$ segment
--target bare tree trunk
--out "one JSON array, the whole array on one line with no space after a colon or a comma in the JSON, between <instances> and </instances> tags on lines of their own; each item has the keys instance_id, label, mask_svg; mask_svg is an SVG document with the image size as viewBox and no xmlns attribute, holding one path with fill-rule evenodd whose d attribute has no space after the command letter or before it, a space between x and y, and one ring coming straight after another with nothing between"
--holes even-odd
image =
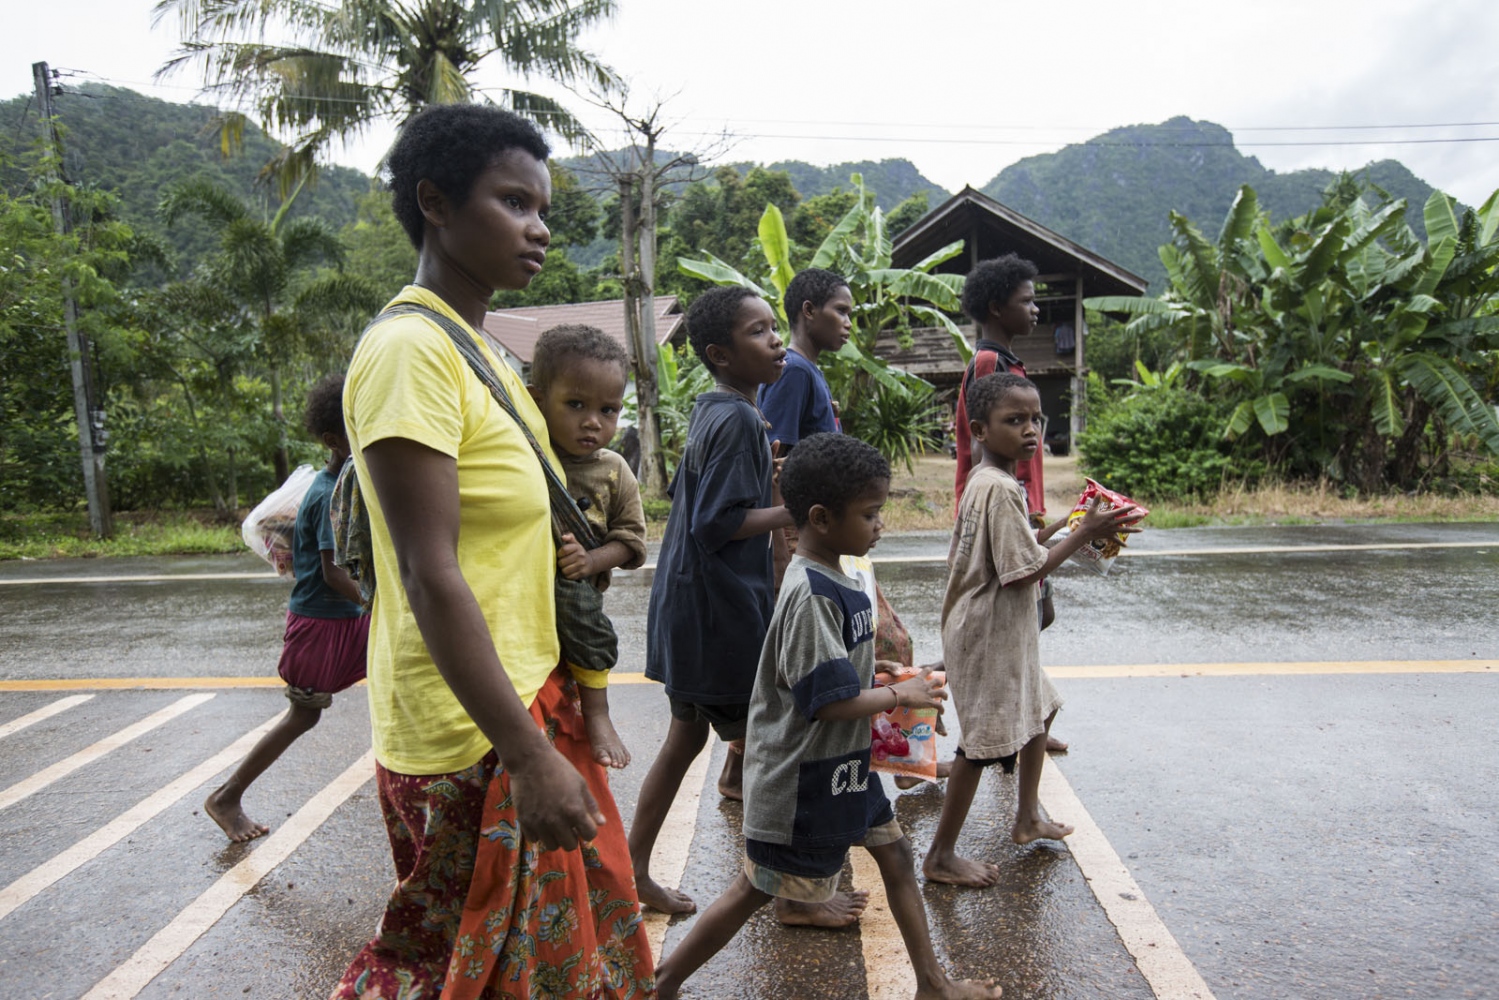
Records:
<instances>
[{"instance_id":1,"label":"bare tree trunk","mask_svg":"<svg viewBox=\"0 0 1499 1000\"><path fill-rule=\"evenodd\" d=\"M657 384L653 337L647 340L643 334L642 290L649 296L649 285L638 262L637 251L646 241L642 226L637 223L635 197L637 179L643 182L649 171L641 170L620 179L621 221L621 268L623 280L628 348L636 384L637 425L640 445L640 481L644 498L659 499L665 495L664 477L660 469L660 449L658 423L655 410L659 399ZM648 213L653 227L654 213L644 206L650 203L643 201L643 211ZM653 305L648 322L654 327Z\"/></svg>"},{"instance_id":2,"label":"bare tree trunk","mask_svg":"<svg viewBox=\"0 0 1499 1000\"><path fill-rule=\"evenodd\" d=\"M640 287L639 320L636 334L639 339L637 374L637 397L641 422L641 478L647 485L646 495L655 498L665 497L667 484L661 456L661 441L657 407L659 399L654 293L656 244L655 135L647 136L645 162L640 173L641 221L638 234Z\"/></svg>"},{"instance_id":3,"label":"bare tree trunk","mask_svg":"<svg viewBox=\"0 0 1499 1000\"><path fill-rule=\"evenodd\" d=\"M286 480L290 472L289 465L288 438L283 405L283 390L280 366L273 364L270 368L270 377L272 393L272 416L277 428L278 444L273 457L276 481L278 485Z\"/></svg>"}]
</instances>

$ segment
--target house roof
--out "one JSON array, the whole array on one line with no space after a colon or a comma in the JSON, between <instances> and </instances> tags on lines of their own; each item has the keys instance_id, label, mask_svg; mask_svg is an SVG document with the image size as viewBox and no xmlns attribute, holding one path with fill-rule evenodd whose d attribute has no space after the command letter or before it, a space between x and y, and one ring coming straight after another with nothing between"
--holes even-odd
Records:
<instances>
[{"instance_id":1,"label":"house roof","mask_svg":"<svg viewBox=\"0 0 1499 1000\"><path fill-rule=\"evenodd\" d=\"M516 308L486 313L482 332L508 354L527 364L531 362L536 342L542 333L555 326L569 324L595 326L628 348L625 325L624 299L612 299L584 303ZM676 296L656 296L654 300L658 344L672 341L685 330L685 316Z\"/></svg>"},{"instance_id":2,"label":"house roof","mask_svg":"<svg viewBox=\"0 0 1499 1000\"><path fill-rule=\"evenodd\" d=\"M1043 277L1077 275L1083 278L1085 295L1144 295L1149 282L1118 265L1009 208L971 187L967 187L920 219L893 241L892 256L895 267L910 267L947 244L960 239L966 241L963 253L935 269L942 272L965 274L979 261L1014 252L1034 263Z\"/></svg>"},{"instance_id":3,"label":"house roof","mask_svg":"<svg viewBox=\"0 0 1499 1000\"><path fill-rule=\"evenodd\" d=\"M940 390L957 387L966 366L946 328L912 328L910 346L903 349L894 330L880 332L875 349L875 354L893 366L922 377ZM1075 372L1071 353L1059 356L1054 349L1054 324L1039 325L1030 333L1016 338L1010 346L1032 377L1070 376ZM962 327L971 346L976 340L975 332L970 324Z\"/></svg>"}]
</instances>

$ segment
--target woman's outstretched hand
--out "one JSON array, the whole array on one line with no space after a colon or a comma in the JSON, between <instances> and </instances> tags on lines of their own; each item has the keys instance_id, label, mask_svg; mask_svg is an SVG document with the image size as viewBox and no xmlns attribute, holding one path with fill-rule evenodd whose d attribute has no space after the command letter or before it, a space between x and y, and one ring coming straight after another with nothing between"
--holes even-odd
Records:
<instances>
[{"instance_id":1,"label":"woman's outstretched hand","mask_svg":"<svg viewBox=\"0 0 1499 1000\"><path fill-rule=\"evenodd\" d=\"M574 850L583 842L594 838L605 819L585 780L562 754L549 747L534 760L507 767L510 775L511 791L522 835L544 851L556 849Z\"/></svg>"}]
</instances>

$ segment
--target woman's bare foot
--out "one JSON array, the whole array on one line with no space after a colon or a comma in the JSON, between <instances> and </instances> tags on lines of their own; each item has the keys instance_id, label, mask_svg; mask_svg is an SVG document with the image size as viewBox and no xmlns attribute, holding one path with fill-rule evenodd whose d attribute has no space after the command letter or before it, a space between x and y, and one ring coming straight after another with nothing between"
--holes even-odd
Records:
<instances>
[{"instance_id":1,"label":"woman's bare foot","mask_svg":"<svg viewBox=\"0 0 1499 1000\"><path fill-rule=\"evenodd\" d=\"M1049 734L1047 735L1046 750L1049 753L1063 753L1067 752L1069 748L1069 744Z\"/></svg>"},{"instance_id":2,"label":"woman's bare foot","mask_svg":"<svg viewBox=\"0 0 1499 1000\"><path fill-rule=\"evenodd\" d=\"M211 794L204 803L205 812L215 821L232 841L238 843L248 841L269 834L269 827L253 822L244 812L237 796L230 796L222 786Z\"/></svg>"},{"instance_id":3,"label":"woman's bare foot","mask_svg":"<svg viewBox=\"0 0 1499 1000\"><path fill-rule=\"evenodd\" d=\"M941 857L929 852L923 864L923 872L929 881L975 888L987 888L997 884L1000 878L1000 869L996 864L976 862L952 853Z\"/></svg>"},{"instance_id":4,"label":"woman's bare foot","mask_svg":"<svg viewBox=\"0 0 1499 1000\"><path fill-rule=\"evenodd\" d=\"M604 766L616 768L624 768L631 762L631 756L617 732L608 714L584 714L585 722L594 760Z\"/></svg>"},{"instance_id":5,"label":"woman's bare foot","mask_svg":"<svg viewBox=\"0 0 1499 1000\"><path fill-rule=\"evenodd\" d=\"M1012 829L1012 841L1019 846L1041 839L1062 839L1074 832L1074 826L1059 823L1039 818L1017 821Z\"/></svg>"},{"instance_id":6,"label":"woman's bare foot","mask_svg":"<svg viewBox=\"0 0 1499 1000\"><path fill-rule=\"evenodd\" d=\"M923 783L922 779L905 775L894 776L894 782L897 788L904 790L909 789ZM935 777L940 780L948 778L951 773L952 761L939 761L936 767Z\"/></svg>"},{"instance_id":7,"label":"woman's bare foot","mask_svg":"<svg viewBox=\"0 0 1499 1000\"><path fill-rule=\"evenodd\" d=\"M856 890L852 892L840 892L827 902L812 904L777 898L774 905L776 919L782 924L788 926L807 926L829 928L840 928L849 926L858 922L867 905L868 890Z\"/></svg>"},{"instance_id":8,"label":"woman's bare foot","mask_svg":"<svg viewBox=\"0 0 1499 1000\"><path fill-rule=\"evenodd\" d=\"M691 897L677 889L669 889L660 885L648 876L636 875L636 886L639 899L642 905L668 915L696 912L696 903Z\"/></svg>"},{"instance_id":9,"label":"woman's bare foot","mask_svg":"<svg viewBox=\"0 0 1499 1000\"><path fill-rule=\"evenodd\" d=\"M991 980L984 981L972 980L947 980L940 984L929 988L919 988L916 994L916 1000L993 1000L1002 996L1002 989Z\"/></svg>"}]
</instances>

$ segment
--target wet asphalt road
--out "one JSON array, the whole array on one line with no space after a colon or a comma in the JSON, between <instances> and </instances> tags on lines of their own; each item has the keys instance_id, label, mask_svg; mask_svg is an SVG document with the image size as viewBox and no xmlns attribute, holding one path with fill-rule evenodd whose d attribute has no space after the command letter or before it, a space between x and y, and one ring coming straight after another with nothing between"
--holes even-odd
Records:
<instances>
[{"instance_id":1,"label":"wet asphalt road","mask_svg":"<svg viewBox=\"0 0 1499 1000\"><path fill-rule=\"evenodd\" d=\"M1499 525L1396 526L1148 531L1107 580L1070 568L1057 577L1058 622L1042 639L1048 666L1184 664L1183 674L1057 678L1067 702L1056 728L1074 749L1056 762L1212 992L1220 998L1492 997L1499 968L1499 755L1493 734L1499 666ZM0 585L0 680L167 677L264 677L273 675L287 586L273 579ZM318 997L372 930L390 877L389 854L369 782L138 995ZM939 953L957 973L998 977L1009 997L1149 997L1153 995L1065 847L1014 849L1005 838L1014 780L988 774L963 839L966 850L1002 865L1005 882L986 892L923 887ZM229 846L198 808L209 785L190 792L121 841L0 919L0 996L81 997L230 868L262 845ZM281 710L276 689L227 690L0 812L0 891ZM873 974L857 932L785 931L762 916L694 981L689 995L701 997L865 997ZM112 690L0 741L0 792L190 693L182 690ZM250 791L246 808L275 827L317 794L369 747L364 699L352 691ZM940 655L937 626L943 576L940 558L945 538L908 535L881 543L879 577L926 661ZM683 886L706 904L737 864L738 806L703 794ZM664 699L656 685L619 683L610 698L637 762L614 779L627 824L638 785L667 725ZM4 563L0 580L260 572L253 558ZM1198 676L1193 664L1371 660L1472 661L1480 671ZM641 669L648 572L620 575L608 600L622 637L622 673ZM896 812L919 850L930 840L942 799L933 788L900 795ZM0 726L69 692L0 691ZM1463 546L1258 553L1246 547L1412 545ZM688 925L678 920L666 937L669 949Z\"/></svg>"}]
</instances>

